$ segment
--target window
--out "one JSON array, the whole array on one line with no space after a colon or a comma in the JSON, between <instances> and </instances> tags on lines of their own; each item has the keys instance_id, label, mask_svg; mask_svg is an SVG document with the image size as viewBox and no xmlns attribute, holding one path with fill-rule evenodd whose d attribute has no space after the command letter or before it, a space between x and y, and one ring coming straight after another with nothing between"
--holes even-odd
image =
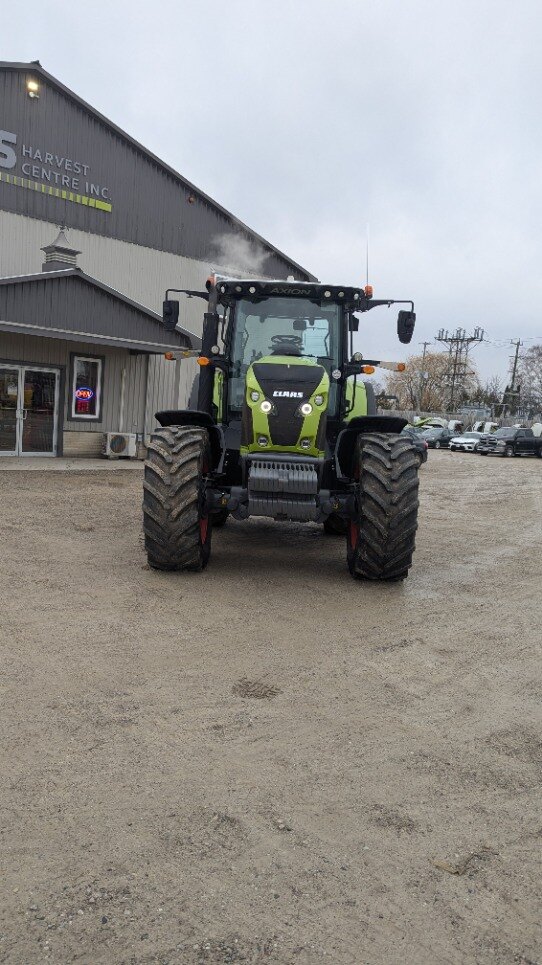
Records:
<instances>
[{"instance_id":1,"label":"window","mask_svg":"<svg viewBox=\"0 0 542 965\"><path fill-rule=\"evenodd\" d=\"M103 370L103 358L72 355L71 394L70 413L71 419L101 421L101 405Z\"/></svg>"},{"instance_id":2,"label":"window","mask_svg":"<svg viewBox=\"0 0 542 965\"><path fill-rule=\"evenodd\" d=\"M296 357L310 358L325 368L328 373L339 367L342 318L341 308L337 305L321 306L304 298L280 298L267 297L254 302L240 299L235 311L235 324L232 345L232 368L230 384L230 409L240 410L243 404L246 372L251 364L269 356L284 354L291 356L294 364ZM336 382L332 380L330 387L329 412L334 412L338 395Z\"/></svg>"}]
</instances>

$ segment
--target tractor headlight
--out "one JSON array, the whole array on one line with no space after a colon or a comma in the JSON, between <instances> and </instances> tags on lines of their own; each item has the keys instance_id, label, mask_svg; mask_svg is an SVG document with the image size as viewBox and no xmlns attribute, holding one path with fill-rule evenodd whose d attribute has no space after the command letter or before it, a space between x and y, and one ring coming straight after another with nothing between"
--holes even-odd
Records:
<instances>
[{"instance_id":1,"label":"tractor headlight","mask_svg":"<svg viewBox=\"0 0 542 965\"><path fill-rule=\"evenodd\" d=\"M267 414L267 413L272 412L271 411L273 407L271 402L267 400L263 400L265 401L262 401L260 407L261 411Z\"/></svg>"},{"instance_id":2,"label":"tractor headlight","mask_svg":"<svg viewBox=\"0 0 542 965\"><path fill-rule=\"evenodd\" d=\"M324 396L320 394L319 394L314 397L314 403L318 406L322 405L324 402Z\"/></svg>"},{"instance_id":3,"label":"tractor headlight","mask_svg":"<svg viewBox=\"0 0 542 965\"><path fill-rule=\"evenodd\" d=\"M301 405L300 410L303 416L309 416L312 412L313 411L311 403L307 402Z\"/></svg>"},{"instance_id":4,"label":"tractor headlight","mask_svg":"<svg viewBox=\"0 0 542 965\"><path fill-rule=\"evenodd\" d=\"M305 449L309 449L311 446L311 440L308 438L305 438L301 439L300 444L301 448Z\"/></svg>"},{"instance_id":5,"label":"tractor headlight","mask_svg":"<svg viewBox=\"0 0 542 965\"><path fill-rule=\"evenodd\" d=\"M263 447L267 446L268 442L268 438L264 435L260 435L259 437L258 435L258 445L262 447Z\"/></svg>"},{"instance_id":6,"label":"tractor headlight","mask_svg":"<svg viewBox=\"0 0 542 965\"><path fill-rule=\"evenodd\" d=\"M250 397L251 401L256 402L260 399L260 394L256 391L251 391L250 393Z\"/></svg>"}]
</instances>

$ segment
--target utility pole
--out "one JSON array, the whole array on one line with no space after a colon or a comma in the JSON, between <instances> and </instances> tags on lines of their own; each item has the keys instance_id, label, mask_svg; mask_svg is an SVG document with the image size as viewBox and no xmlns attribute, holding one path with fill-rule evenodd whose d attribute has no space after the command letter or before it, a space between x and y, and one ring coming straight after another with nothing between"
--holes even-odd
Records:
<instances>
[{"instance_id":1,"label":"utility pole","mask_svg":"<svg viewBox=\"0 0 542 965\"><path fill-rule=\"evenodd\" d=\"M515 389L516 381L516 375L519 356L519 350L523 343L518 338L514 343L513 339L510 344L515 345L515 353L513 361L512 369L511 384L512 391L516 390Z\"/></svg>"},{"instance_id":2,"label":"utility pole","mask_svg":"<svg viewBox=\"0 0 542 965\"><path fill-rule=\"evenodd\" d=\"M519 357L519 352L520 348L523 344L519 338L516 340L511 340L511 345L515 347L515 352L513 357L509 357L512 363L511 382L507 392L506 388L503 397L502 414L503 418L506 414L507 406L510 406L510 396L514 402L514 397L519 397L519 390L516 389L516 376ZM519 398L516 399L519 403ZM506 401L507 397L509 401Z\"/></svg>"},{"instance_id":3,"label":"utility pole","mask_svg":"<svg viewBox=\"0 0 542 965\"><path fill-rule=\"evenodd\" d=\"M455 333L450 333L441 328L435 340L446 344L449 349L449 361L448 370L445 376L450 385L449 410L453 411L455 401L463 389L468 371L467 366L469 349L472 344L482 342L484 338L484 331L477 326L472 335L468 335L464 329L458 328Z\"/></svg>"},{"instance_id":4,"label":"utility pole","mask_svg":"<svg viewBox=\"0 0 542 965\"><path fill-rule=\"evenodd\" d=\"M423 350L421 366L419 384L419 391L418 395L419 399L419 404L420 414L423 408L422 405L422 400L424 380L425 373L424 370L424 365L426 354L427 347L430 345L430 342L426 341L419 344L423 344Z\"/></svg>"}]
</instances>

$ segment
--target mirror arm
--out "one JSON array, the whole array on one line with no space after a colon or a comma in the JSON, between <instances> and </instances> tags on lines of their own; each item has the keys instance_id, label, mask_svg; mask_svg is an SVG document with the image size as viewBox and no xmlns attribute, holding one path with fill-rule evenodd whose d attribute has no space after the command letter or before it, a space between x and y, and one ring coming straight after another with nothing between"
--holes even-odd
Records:
<instances>
[{"instance_id":1,"label":"mirror arm","mask_svg":"<svg viewBox=\"0 0 542 965\"><path fill-rule=\"evenodd\" d=\"M414 302L410 300L386 299L368 299L366 303L366 308L363 310L367 311L375 307L385 305L389 307L393 304L407 304L411 306L411 311L414 312Z\"/></svg>"},{"instance_id":2,"label":"mirror arm","mask_svg":"<svg viewBox=\"0 0 542 965\"><path fill-rule=\"evenodd\" d=\"M189 298L195 297L199 297L203 299L208 301L209 297L209 292L181 289L168 289L166 292L166 300L169 300L169 296L170 292L181 293L186 294Z\"/></svg>"}]
</instances>

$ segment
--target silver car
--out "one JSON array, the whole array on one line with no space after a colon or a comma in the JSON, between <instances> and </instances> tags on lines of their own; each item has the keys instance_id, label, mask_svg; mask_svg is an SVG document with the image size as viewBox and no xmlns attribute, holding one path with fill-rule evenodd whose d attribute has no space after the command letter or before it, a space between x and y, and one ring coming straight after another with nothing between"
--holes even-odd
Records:
<instances>
[{"instance_id":1,"label":"silver car","mask_svg":"<svg viewBox=\"0 0 542 965\"><path fill-rule=\"evenodd\" d=\"M452 438L449 446L450 450L455 451L473 452L476 451L477 445L483 434L484 433L472 431L473 432L466 432L459 436Z\"/></svg>"}]
</instances>

